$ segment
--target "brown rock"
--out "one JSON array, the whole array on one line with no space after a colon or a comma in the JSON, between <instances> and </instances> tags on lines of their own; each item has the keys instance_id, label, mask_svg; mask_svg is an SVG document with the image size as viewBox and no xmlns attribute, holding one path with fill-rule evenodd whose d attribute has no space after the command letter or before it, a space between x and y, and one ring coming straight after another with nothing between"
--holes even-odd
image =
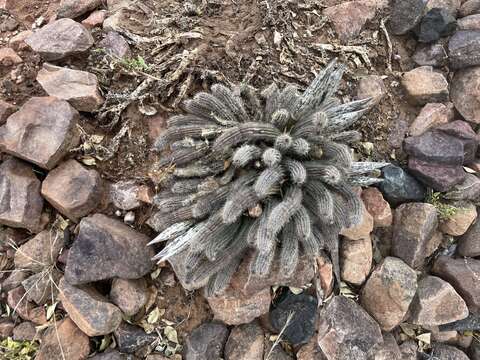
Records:
<instances>
[{"instance_id":1,"label":"brown rock","mask_svg":"<svg viewBox=\"0 0 480 360\"><path fill-rule=\"evenodd\" d=\"M457 20L457 26L458 30L480 30L480 14L473 14Z\"/></svg>"},{"instance_id":2,"label":"brown rock","mask_svg":"<svg viewBox=\"0 0 480 360\"><path fill-rule=\"evenodd\" d=\"M78 162L74 160L68 160L60 165L49 173L42 184L41 193L47 201L61 213L76 222L81 218L91 212L98 206L99 200L102 196L102 181L97 171L93 169L87 169Z\"/></svg>"},{"instance_id":3,"label":"brown rock","mask_svg":"<svg viewBox=\"0 0 480 360\"><path fill-rule=\"evenodd\" d=\"M15 326L13 322L12 322L7 319L2 319L4 320L0 321L0 339L2 339L2 340L12 336L13 332Z\"/></svg>"},{"instance_id":4,"label":"brown rock","mask_svg":"<svg viewBox=\"0 0 480 360\"><path fill-rule=\"evenodd\" d=\"M480 256L480 221L477 219L475 222L468 230L459 240L457 249L458 253L462 256L475 257Z\"/></svg>"},{"instance_id":5,"label":"brown rock","mask_svg":"<svg viewBox=\"0 0 480 360\"><path fill-rule=\"evenodd\" d=\"M78 17L88 12L93 10L102 5L102 0L61 0L57 14L57 18L69 18L73 19Z\"/></svg>"},{"instance_id":6,"label":"brown rock","mask_svg":"<svg viewBox=\"0 0 480 360\"><path fill-rule=\"evenodd\" d=\"M318 278L320 282L320 286L323 292L324 298L325 299L330 296L333 290L334 282L333 265L327 254L321 252L321 255L316 258L318 274Z\"/></svg>"},{"instance_id":7,"label":"brown rock","mask_svg":"<svg viewBox=\"0 0 480 360\"><path fill-rule=\"evenodd\" d=\"M318 335L318 344L328 360L358 359L367 359L367 355L375 345L383 342L382 335L377 323L354 301L342 296L335 296L321 311L319 316Z\"/></svg>"},{"instance_id":8,"label":"brown rock","mask_svg":"<svg viewBox=\"0 0 480 360\"><path fill-rule=\"evenodd\" d=\"M27 321L19 324L13 329L13 339L16 341L26 341L24 340L31 341L35 339L36 339L37 333L35 326L32 322Z\"/></svg>"},{"instance_id":9,"label":"brown rock","mask_svg":"<svg viewBox=\"0 0 480 360\"><path fill-rule=\"evenodd\" d=\"M382 344L378 344L374 347L372 356L368 360L403 360L397 343L394 337L391 333L383 333L384 340Z\"/></svg>"},{"instance_id":10,"label":"brown rock","mask_svg":"<svg viewBox=\"0 0 480 360\"><path fill-rule=\"evenodd\" d=\"M444 360L469 360L469 357L463 352L455 347L443 344L434 344L431 354L431 356Z\"/></svg>"},{"instance_id":11,"label":"brown rock","mask_svg":"<svg viewBox=\"0 0 480 360\"><path fill-rule=\"evenodd\" d=\"M101 27L105 19L107 14L107 10L98 10L93 12L88 16L88 17L81 22L87 29L92 29L96 27Z\"/></svg>"},{"instance_id":12,"label":"brown rock","mask_svg":"<svg viewBox=\"0 0 480 360\"><path fill-rule=\"evenodd\" d=\"M236 325L245 324L250 322L269 311L271 300L270 288L266 288L256 293L247 296L238 291L229 287L224 294L214 297L208 297L207 300L214 315L214 318L223 322L229 325Z\"/></svg>"},{"instance_id":13,"label":"brown rock","mask_svg":"<svg viewBox=\"0 0 480 360\"><path fill-rule=\"evenodd\" d=\"M90 287L77 287L70 285L64 278L59 283L60 295L60 299L64 308L69 315L71 319L83 332L89 336L96 336L105 335L113 332L120 324L122 320L122 315L120 310L112 304L107 302L97 291Z\"/></svg>"},{"instance_id":14,"label":"brown rock","mask_svg":"<svg viewBox=\"0 0 480 360\"><path fill-rule=\"evenodd\" d=\"M118 33L114 31L109 31L103 40L99 42L99 46L105 49L106 53L116 58L122 59L127 58L131 56L131 51L129 46L125 39Z\"/></svg>"},{"instance_id":15,"label":"brown rock","mask_svg":"<svg viewBox=\"0 0 480 360\"><path fill-rule=\"evenodd\" d=\"M56 285L61 278L61 274L58 270L54 269L52 271L47 273L41 272L35 274L22 281L22 285L27 293L27 299L34 302L39 305L42 305L51 300L56 299L58 292Z\"/></svg>"},{"instance_id":16,"label":"brown rock","mask_svg":"<svg viewBox=\"0 0 480 360\"><path fill-rule=\"evenodd\" d=\"M24 50L29 47L28 46L25 42L26 39L34 33L30 30L26 30L19 33L11 38L8 43L10 47L16 50Z\"/></svg>"},{"instance_id":17,"label":"brown rock","mask_svg":"<svg viewBox=\"0 0 480 360\"><path fill-rule=\"evenodd\" d=\"M377 266L361 291L360 299L363 306L368 313L377 320L382 330L390 331L402 321L415 295L417 287L416 272L401 260L393 257L387 257Z\"/></svg>"},{"instance_id":18,"label":"brown rock","mask_svg":"<svg viewBox=\"0 0 480 360\"><path fill-rule=\"evenodd\" d=\"M297 360L328 360L321 350L315 337L312 337L310 341L306 344L301 347L297 352L296 355Z\"/></svg>"},{"instance_id":19,"label":"brown rock","mask_svg":"<svg viewBox=\"0 0 480 360\"><path fill-rule=\"evenodd\" d=\"M40 54L45 60L50 61L59 60L68 56L80 54L88 50L93 45L94 40L87 29L79 23L67 18L65 18L50 23L43 27L27 38L25 42L36 52Z\"/></svg>"},{"instance_id":20,"label":"brown rock","mask_svg":"<svg viewBox=\"0 0 480 360\"><path fill-rule=\"evenodd\" d=\"M459 206L456 212L447 219L440 221L440 229L443 233L454 236L460 236L464 234L468 229L472 223L476 220L477 216L477 212L476 207L472 204L467 204Z\"/></svg>"},{"instance_id":21,"label":"brown rock","mask_svg":"<svg viewBox=\"0 0 480 360\"><path fill-rule=\"evenodd\" d=\"M362 77L359 81L357 89L357 99L361 99L372 98L375 104L379 104L382 99L383 99L387 92L386 88L381 77L377 75L368 75Z\"/></svg>"},{"instance_id":22,"label":"brown rock","mask_svg":"<svg viewBox=\"0 0 480 360\"><path fill-rule=\"evenodd\" d=\"M440 256L436 260L432 269L432 273L450 283L460 295L467 304L471 313L478 313L480 310L480 288L478 285L480 270L480 260L470 259L472 258L454 259L444 256Z\"/></svg>"},{"instance_id":23,"label":"brown rock","mask_svg":"<svg viewBox=\"0 0 480 360\"><path fill-rule=\"evenodd\" d=\"M185 360L189 360L218 359L222 358L223 353L223 349L227 340L228 334L228 330L225 325L217 323L204 323L192 331L187 338L185 342L185 347L184 356Z\"/></svg>"},{"instance_id":24,"label":"brown rock","mask_svg":"<svg viewBox=\"0 0 480 360\"><path fill-rule=\"evenodd\" d=\"M132 316L136 314L141 310L148 300L147 285L144 279L133 280L117 279L119 278L113 280L110 293L110 298L114 304L118 306L126 316Z\"/></svg>"},{"instance_id":25,"label":"brown rock","mask_svg":"<svg viewBox=\"0 0 480 360\"><path fill-rule=\"evenodd\" d=\"M480 13L480 0L468 0L464 2L460 8L459 13L459 17L463 17L474 14Z\"/></svg>"},{"instance_id":26,"label":"brown rock","mask_svg":"<svg viewBox=\"0 0 480 360\"><path fill-rule=\"evenodd\" d=\"M79 233L69 252L67 264L65 271L65 279L75 285L117 277L124 279L139 279L148 273L152 267L151 259L154 254L153 248L145 246L149 241L148 237L138 232L117 220L112 219L102 214L94 214L81 220L79 226Z\"/></svg>"},{"instance_id":27,"label":"brown rock","mask_svg":"<svg viewBox=\"0 0 480 360\"><path fill-rule=\"evenodd\" d=\"M264 351L264 332L257 322L252 322L252 323L234 327L230 334L225 347L225 355L224 353L225 360L262 360Z\"/></svg>"},{"instance_id":28,"label":"brown rock","mask_svg":"<svg viewBox=\"0 0 480 360\"><path fill-rule=\"evenodd\" d=\"M6 121L8 117L16 111L16 107L0 99L0 125L3 125Z\"/></svg>"},{"instance_id":29,"label":"brown rock","mask_svg":"<svg viewBox=\"0 0 480 360\"><path fill-rule=\"evenodd\" d=\"M448 111L447 107L443 104L433 103L429 103L424 106L419 114L410 126L409 132L411 136L418 136L422 134L427 130L438 125L444 124L448 122Z\"/></svg>"},{"instance_id":30,"label":"brown rock","mask_svg":"<svg viewBox=\"0 0 480 360\"><path fill-rule=\"evenodd\" d=\"M376 188L370 187L371 188L364 189L361 196L367 211L373 217L374 227L387 227L391 225L393 218L392 211L389 204L383 197L382 193Z\"/></svg>"},{"instance_id":31,"label":"brown rock","mask_svg":"<svg viewBox=\"0 0 480 360\"><path fill-rule=\"evenodd\" d=\"M359 224L353 226L349 228L344 229L339 233L350 240L358 240L368 238L373 230L374 222L372 215L366 210L365 206L363 206L363 215L362 219Z\"/></svg>"},{"instance_id":32,"label":"brown rock","mask_svg":"<svg viewBox=\"0 0 480 360\"><path fill-rule=\"evenodd\" d=\"M1 284L1 288L2 292L7 292L21 285L22 281L24 281L27 277L28 279L29 273L28 273L22 269L18 270L14 269L10 274Z\"/></svg>"},{"instance_id":33,"label":"brown rock","mask_svg":"<svg viewBox=\"0 0 480 360\"><path fill-rule=\"evenodd\" d=\"M448 101L449 96L448 83L444 76L441 73L435 72L431 66L422 66L403 74L401 82L406 91L409 102L413 105L424 105L428 103L439 103Z\"/></svg>"},{"instance_id":34,"label":"brown rock","mask_svg":"<svg viewBox=\"0 0 480 360\"><path fill-rule=\"evenodd\" d=\"M6 125L0 128L0 149L15 156L31 162L43 168L50 170L67 154L70 149L77 145L79 139L76 126L79 113L65 101L52 97L38 97L30 99L15 113L8 118Z\"/></svg>"},{"instance_id":35,"label":"brown rock","mask_svg":"<svg viewBox=\"0 0 480 360\"><path fill-rule=\"evenodd\" d=\"M430 255L432 250L428 245L438 225L437 211L433 205L425 203L409 203L400 205L395 212L393 231L393 238L392 255L400 258L413 268L417 268L423 265L426 258Z\"/></svg>"},{"instance_id":36,"label":"brown rock","mask_svg":"<svg viewBox=\"0 0 480 360\"><path fill-rule=\"evenodd\" d=\"M361 285L366 279L370 272L373 254L371 239L369 237L364 239L353 241L346 239L342 240L341 247L340 263L341 265L341 276L342 280L356 285Z\"/></svg>"},{"instance_id":37,"label":"brown rock","mask_svg":"<svg viewBox=\"0 0 480 360\"><path fill-rule=\"evenodd\" d=\"M23 62L22 58L11 48L5 48L7 47L3 48L0 48L0 66L6 66L6 67L15 65L19 64Z\"/></svg>"},{"instance_id":38,"label":"brown rock","mask_svg":"<svg viewBox=\"0 0 480 360\"><path fill-rule=\"evenodd\" d=\"M43 200L40 194L40 182L35 175L31 167L23 162L12 158L4 161L0 166L0 198L0 223L11 227L27 229L33 232L39 232L41 225L41 214L43 206Z\"/></svg>"},{"instance_id":39,"label":"brown rock","mask_svg":"<svg viewBox=\"0 0 480 360\"><path fill-rule=\"evenodd\" d=\"M88 112L92 112L96 110L103 104L104 100L99 91L98 86L98 80L96 75L83 71L68 69L46 63L38 73L36 79L47 93L47 94L67 101L75 108L79 111Z\"/></svg>"},{"instance_id":40,"label":"brown rock","mask_svg":"<svg viewBox=\"0 0 480 360\"><path fill-rule=\"evenodd\" d=\"M82 360L87 358L90 352L90 346L89 339L75 324L69 317L56 324L57 328L52 327L48 328L42 337L41 345L36 356L36 360Z\"/></svg>"},{"instance_id":41,"label":"brown rock","mask_svg":"<svg viewBox=\"0 0 480 360\"><path fill-rule=\"evenodd\" d=\"M469 67L456 72L451 83L451 99L459 113L468 121L476 124L480 123L480 67Z\"/></svg>"},{"instance_id":42,"label":"brown rock","mask_svg":"<svg viewBox=\"0 0 480 360\"><path fill-rule=\"evenodd\" d=\"M14 312L22 319L31 321L38 325L44 324L47 322L46 317L45 308L35 308L34 304L27 300L25 291L23 287L19 285L19 287L9 291L7 295L7 303Z\"/></svg>"},{"instance_id":43,"label":"brown rock","mask_svg":"<svg viewBox=\"0 0 480 360\"><path fill-rule=\"evenodd\" d=\"M411 314L410 321L414 324L431 326L434 325L440 325L452 322L466 318L469 314L467 306L464 301L449 283L435 276L427 276L418 283L418 288L417 293L411 305Z\"/></svg>"},{"instance_id":44,"label":"brown rock","mask_svg":"<svg viewBox=\"0 0 480 360\"><path fill-rule=\"evenodd\" d=\"M36 272L42 271L43 269L56 263L56 260L63 246L63 238L57 237L53 231L45 230L40 233L18 248L15 254L15 258L14 259L16 268L19 269L30 270Z\"/></svg>"}]
</instances>

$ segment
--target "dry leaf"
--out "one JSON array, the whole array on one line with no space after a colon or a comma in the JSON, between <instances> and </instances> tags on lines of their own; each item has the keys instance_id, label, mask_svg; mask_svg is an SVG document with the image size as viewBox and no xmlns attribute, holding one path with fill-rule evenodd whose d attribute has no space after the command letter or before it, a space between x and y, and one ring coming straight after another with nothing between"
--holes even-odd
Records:
<instances>
[{"instance_id":1,"label":"dry leaf","mask_svg":"<svg viewBox=\"0 0 480 360\"><path fill-rule=\"evenodd\" d=\"M178 343L178 339L177 332L172 326L166 326L164 329L164 333L168 340L172 342L177 344Z\"/></svg>"}]
</instances>

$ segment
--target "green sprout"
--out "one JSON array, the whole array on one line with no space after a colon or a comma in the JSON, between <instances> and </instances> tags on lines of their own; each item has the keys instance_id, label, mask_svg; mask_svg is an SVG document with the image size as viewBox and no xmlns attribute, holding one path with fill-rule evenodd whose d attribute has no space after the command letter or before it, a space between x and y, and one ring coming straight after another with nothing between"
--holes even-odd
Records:
<instances>
[{"instance_id":1,"label":"green sprout","mask_svg":"<svg viewBox=\"0 0 480 360\"><path fill-rule=\"evenodd\" d=\"M145 60L142 56L139 55L135 58L127 59L123 59L119 62L129 70L138 71L145 71L149 69L149 65L147 64Z\"/></svg>"},{"instance_id":2,"label":"green sprout","mask_svg":"<svg viewBox=\"0 0 480 360\"><path fill-rule=\"evenodd\" d=\"M15 341L9 337L0 342L0 358L8 360L31 360L35 358L35 355L38 349L38 344L33 341Z\"/></svg>"},{"instance_id":3,"label":"green sprout","mask_svg":"<svg viewBox=\"0 0 480 360\"><path fill-rule=\"evenodd\" d=\"M440 220L447 220L454 216L458 212L459 208L449 204L445 203L440 192L435 192L430 189L428 193L426 198L426 202L432 204L437 210Z\"/></svg>"}]
</instances>

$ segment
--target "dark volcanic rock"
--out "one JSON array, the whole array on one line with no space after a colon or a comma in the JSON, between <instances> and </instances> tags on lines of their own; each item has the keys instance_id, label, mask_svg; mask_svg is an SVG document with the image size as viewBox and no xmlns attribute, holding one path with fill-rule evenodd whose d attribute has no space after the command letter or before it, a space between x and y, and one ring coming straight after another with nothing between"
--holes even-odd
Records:
<instances>
[{"instance_id":1,"label":"dark volcanic rock","mask_svg":"<svg viewBox=\"0 0 480 360\"><path fill-rule=\"evenodd\" d=\"M304 294L295 295L290 292L276 304L275 308L271 311L269 316L272 326L275 331L280 332L285 325L290 313L293 311L294 313L289 324L285 329L283 333L284 338L293 344L298 345L307 343L314 334L315 330L317 303L317 298Z\"/></svg>"},{"instance_id":2,"label":"dark volcanic rock","mask_svg":"<svg viewBox=\"0 0 480 360\"><path fill-rule=\"evenodd\" d=\"M342 296L336 296L323 308L319 316L318 335L318 343L321 349L329 360L360 359L367 359L367 356L374 346L383 342L381 331L378 325L363 308L352 300Z\"/></svg>"},{"instance_id":3,"label":"dark volcanic rock","mask_svg":"<svg viewBox=\"0 0 480 360\"><path fill-rule=\"evenodd\" d=\"M79 114L68 102L52 97L32 97L19 110L8 118L6 125L0 128L0 149L15 156L36 164L41 167L49 170L56 166L69 150L78 144L78 131L76 127Z\"/></svg>"},{"instance_id":4,"label":"dark volcanic rock","mask_svg":"<svg viewBox=\"0 0 480 360\"><path fill-rule=\"evenodd\" d=\"M433 163L410 157L408 163L408 167L410 171L416 178L420 180L426 185L437 191L443 192L448 191L454 186L464 181L466 173L461 165L448 165Z\"/></svg>"},{"instance_id":5,"label":"dark volcanic rock","mask_svg":"<svg viewBox=\"0 0 480 360\"><path fill-rule=\"evenodd\" d=\"M125 353L133 353L135 352L144 346L148 345L155 341L157 337L155 334L146 334L143 329L137 326L131 325L123 322L114 332L118 347L118 351Z\"/></svg>"},{"instance_id":6,"label":"dark volcanic rock","mask_svg":"<svg viewBox=\"0 0 480 360\"><path fill-rule=\"evenodd\" d=\"M37 233L40 229L41 214L43 206L43 200L40 194L40 182L35 175L31 167L23 162L12 158L4 161L0 166L0 224L18 228L24 228Z\"/></svg>"},{"instance_id":7,"label":"dark volcanic rock","mask_svg":"<svg viewBox=\"0 0 480 360\"><path fill-rule=\"evenodd\" d=\"M465 120L476 124L480 123L480 67L471 67L456 72L451 83L451 98L453 103L458 111L465 119Z\"/></svg>"},{"instance_id":8,"label":"dark volcanic rock","mask_svg":"<svg viewBox=\"0 0 480 360\"><path fill-rule=\"evenodd\" d=\"M264 332L261 326L256 321L251 323L234 327L231 332L225 347L225 360L251 360L262 359L264 351Z\"/></svg>"},{"instance_id":9,"label":"dark volcanic rock","mask_svg":"<svg viewBox=\"0 0 480 360\"><path fill-rule=\"evenodd\" d=\"M390 20L390 28L393 34L398 35L406 34L408 31L413 29L420 21L423 15L424 10L428 0L394 0Z\"/></svg>"},{"instance_id":10,"label":"dark volcanic rock","mask_svg":"<svg viewBox=\"0 0 480 360\"><path fill-rule=\"evenodd\" d=\"M418 38L420 42L428 43L433 42L437 40L441 37L450 35L455 31L456 27L456 20L448 10L441 8L434 8L429 10L422 19L416 31Z\"/></svg>"},{"instance_id":11,"label":"dark volcanic rock","mask_svg":"<svg viewBox=\"0 0 480 360\"><path fill-rule=\"evenodd\" d=\"M480 64L480 31L458 31L450 38L448 47L450 66L454 69L459 69Z\"/></svg>"},{"instance_id":12,"label":"dark volcanic rock","mask_svg":"<svg viewBox=\"0 0 480 360\"><path fill-rule=\"evenodd\" d=\"M223 357L224 347L228 337L228 330L225 325L218 323L204 323L192 331L185 342L185 350L184 352L185 360L218 360Z\"/></svg>"},{"instance_id":13,"label":"dark volcanic rock","mask_svg":"<svg viewBox=\"0 0 480 360\"><path fill-rule=\"evenodd\" d=\"M425 188L413 177L399 167L394 165L388 165L382 169L382 176L384 180L379 186L385 198L394 206L405 202L416 201L421 201L425 198L426 192Z\"/></svg>"},{"instance_id":14,"label":"dark volcanic rock","mask_svg":"<svg viewBox=\"0 0 480 360\"><path fill-rule=\"evenodd\" d=\"M149 240L146 236L136 231L117 220L112 219L102 214L96 214L82 219L79 226L79 233L69 252L65 273L65 277L70 283L75 285L117 277L125 279L137 279L148 273L152 267L151 259L154 254L153 248L145 246Z\"/></svg>"}]
</instances>

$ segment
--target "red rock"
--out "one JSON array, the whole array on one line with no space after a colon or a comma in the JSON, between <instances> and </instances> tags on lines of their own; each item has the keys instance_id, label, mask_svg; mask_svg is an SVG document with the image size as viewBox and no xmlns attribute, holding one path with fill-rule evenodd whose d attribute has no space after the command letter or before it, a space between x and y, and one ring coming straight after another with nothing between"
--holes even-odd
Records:
<instances>
[{"instance_id":1,"label":"red rock","mask_svg":"<svg viewBox=\"0 0 480 360\"><path fill-rule=\"evenodd\" d=\"M35 308L33 303L27 301L25 291L21 286L9 291L7 297L7 302L11 309L21 317L22 319L31 321L38 325L44 324L47 322L46 317L45 308Z\"/></svg>"},{"instance_id":2,"label":"red rock","mask_svg":"<svg viewBox=\"0 0 480 360\"><path fill-rule=\"evenodd\" d=\"M36 360L82 360L87 358L90 352L90 346L89 339L74 323L69 317L56 324L56 328L52 327L48 328L42 337L41 345L36 356Z\"/></svg>"},{"instance_id":3,"label":"red rock","mask_svg":"<svg viewBox=\"0 0 480 360\"><path fill-rule=\"evenodd\" d=\"M96 27L101 27L105 19L107 14L107 10L98 10L93 12L87 17L87 18L82 21L82 25L83 25L88 29L92 29Z\"/></svg>"},{"instance_id":4,"label":"red rock","mask_svg":"<svg viewBox=\"0 0 480 360\"><path fill-rule=\"evenodd\" d=\"M47 267L55 264L58 255L63 246L63 238L57 237L53 231L45 230L40 233L18 248L15 254L15 259L14 259L16 268L21 269L30 270L36 272L42 271Z\"/></svg>"},{"instance_id":5,"label":"red rock","mask_svg":"<svg viewBox=\"0 0 480 360\"><path fill-rule=\"evenodd\" d=\"M100 94L98 86L98 80L96 75L87 72L60 67L49 64L44 64L42 69L38 73L36 79L47 93L49 95L68 101L77 111L92 112L96 110L104 103L104 99Z\"/></svg>"},{"instance_id":6,"label":"red rock","mask_svg":"<svg viewBox=\"0 0 480 360\"><path fill-rule=\"evenodd\" d=\"M449 94L448 87L448 83L444 76L441 73L435 72L431 66L422 66L403 74L401 82L406 91L409 102L413 105L424 105L428 103L439 103L448 101Z\"/></svg>"},{"instance_id":7,"label":"red rock","mask_svg":"<svg viewBox=\"0 0 480 360\"><path fill-rule=\"evenodd\" d=\"M78 144L79 137L76 126L79 113L65 101L52 97L35 97L30 99L15 113L8 118L7 124L0 128L0 149L15 156L34 163L43 168L50 170L67 154L69 150Z\"/></svg>"},{"instance_id":8,"label":"red rock","mask_svg":"<svg viewBox=\"0 0 480 360\"><path fill-rule=\"evenodd\" d=\"M32 50L38 53L47 61L59 60L68 56L80 54L88 50L93 45L94 40L86 28L82 25L70 19L66 18L52 22L38 30L32 35L26 39L26 43L32 48Z\"/></svg>"},{"instance_id":9,"label":"red rock","mask_svg":"<svg viewBox=\"0 0 480 360\"><path fill-rule=\"evenodd\" d=\"M480 67L471 67L457 71L454 76L451 83L451 99L459 113L463 116L465 120L476 124L480 123Z\"/></svg>"},{"instance_id":10,"label":"red rock","mask_svg":"<svg viewBox=\"0 0 480 360\"><path fill-rule=\"evenodd\" d=\"M333 264L326 254L322 254L321 256L316 257L318 276L323 293L325 299L329 297L333 290L334 284Z\"/></svg>"},{"instance_id":11,"label":"red rock","mask_svg":"<svg viewBox=\"0 0 480 360\"><path fill-rule=\"evenodd\" d=\"M131 56L131 51L129 46L125 39L121 35L114 31L109 31L103 40L99 42L99 46L105 49L106 53L116 58L122 59L127 58Z\"/></svg>"},{"instance_id":12,"label":"red rock","mask_svg":"<svg viewBox=\"0 0 480 360\"><path fill-rule=\"evenodd\" d=\"M3 319L0 323L0 339L2 339L2 340L12 336L13 332L15 326L13 322L12 322L7 319Z\"/></svg>"},{"instance_id":13,"label":"red rock","mask_svg":"<svg viewBox=\"0 0 480 360\"><path fill-rule=\"evenodd\" d=\"M110 303L95 290L91 287L77 287L70 285L64 278L59 283L60 295L60 299L64 308L69 315L72 321L88 336L96 336L105 335L113 332L120 324L122 320L122 315L120 310L114 305Z\"/></svg>"},{"instance_id":14,"label":"red rock","mask_svg":"<svg viewBox=\"0 0 480 360\"><path fill-rule=\"evenodd\" d=\"M2 100L0 100L0 125L3 125L6 121L8 117L16 111L16 107Z\"/></svg>"},{"instance_id":15,"label":"red rock","mask_svg":"<svg viewBox=\"0 0 480 360\"><path fill-rule=\"evenodd\" d=\"M252 322L252 323L234 327L230 334L225 347L225 354L224 356L225 360L257 360L263 359L264 347L264 332L257 322Z\"/></svg>"},{"instance_id":16,"label":"red rock","mask_svg":"<svg viewBox=\"0 0 480 360\"><path fill-rule=\"evenodd\" d=\"M472 204L466 204L459 207L455 213L448 218L441 221L440 224L440 230L444 233L453 236L460 236L464 234L468 229L472 223L476 220L477 216L477 212L476 207Z\"/></svg>"},{"instance_id":17,"label":"red rock","mask_svg":"<svg viewBox=\"0 0 480 360\"><path fill-rule=\"evenodd\" d=\"M382 193L376 188L370 187L362 191L362 199L368 213L372 215L374 223L374 227L387 227L391 225L393 218L392 211L389 204L383 197Z\"/></svg>"},{"instance_id":18,"label":"red rock","mask_svg":"<svg viewBox=\"0 0 480 360\"><path fill-rule=\"evenodd\" d=\"M408 163L408 167L411 173L419 180L436 191L443 192L449 191L454 186L461 183L465 180L466 173L461 165L451 165L435 163L418 159L410 156Z\"/></svg>"},{"instance_id":19,"label":"red rock","mask_svg":"<svg viewBox=\"0 0 480 360\"><path fill-rule=\"evenodd\" d=\"M147 285L145 279L131 280L117 279L113 280L110 293L110 298L114 304L118 306L126 316L132 316L138 313L146 303L148 299Z\"/></svg>"},{"instance_id":20,"label":"red rock","mask_svg":"<svg viewBox=\"0 0 480 360\"><path fill-rule=\"evenodd\" d=\"M88 12L93 10L102 5L102 0L61 0L57 14L57 18L69 18L73 19L78 17Z\"/></svg>"},{"instance_id":21,"label":"red rock","mask_svg":"<svg viewBox=\"0 0 480 360\"><path fill-rule=\"evenodd\" d=\"M27 321L21 323L16 326L15 327L13 331L13 339L16 341L26 341L24 340L31 341L37 338L37 332L35 326L32 322Z\"/></svg>"},{"instance_id":22,"label":"red rock","mask_svg":"<svg viewBox=\"0 0 480 360\"><path fill-rule=\"evenodd\" d=\"M381 77L376 75L368 75L362 77L359 81L357 92L357 99L372 98L375 104L379 104L382 99L383 99L387 92L385 85Z\"/></svg>"},{"instance_id":23,"label":"red rock","mask_svg":"<svg viewBox=\"0 0 480 360\"><path fill-rule=\"evenodd\" d=\"M160 114L155 116L149 117L146 118L147 125L149 130L148 134L149 140L154 141L165 131L167 124L165 115L160 115Z\"/></svg>"},{"instance_id":24,"label":"red rock","mask_svg":"<svg viewBox=\"0 0 480 360\"><path fill-rule=\"evenodd\" d=\"M49 173L42 184L41 193L47 201L61 213L77 223L81 218L94 210L98 205L99 200L102 196L103 188L102 181L97 171L93 169L87 169L78 162L74 160L68 160L60 165Z\"/></svg>"},{"instance_id":25,"label":"red rock","mask_svg":"<svg viewBox=\"0 0 480 360\"><path fill-rule=\"evenodd\" d=\"M19 64L23 62L22 58L11 48L0 48L0 65L3 66L10 66Z\"/></svg>"},{"instance_id":26,"label":"red rock","mask_svg":"<svg viewBox=\"0 0 480 360\"><path fill-rule=\"evenodd\" d=\"M3 184L0 188L0 223L9 226L17 228L24 228L34 232L40 231L41 223L41 214L43 206L43 200L40 194L40 182L35 175L31 167L24 162L11 158L3 162L0 166L0 184Z\"/></svg>"},{"instance_id":27,"label":"red rock","mask_svg":"<svg viewBox=\"0 0 480 360\"><path fill-rule=\"evenodd\" d=\"M417 277L415 271L401 260L393 257L387 257L377 266L361 291L360 300L363 307L372 317L376 319L383 331L389 331L401 323L415 295L417 288Z\"/></svg>"},{"instance_id":28,"label":"red rock","mask_svg":"<svg viewBox=\"0 0 480 360\"><path fill-rule=\"evenodd\" d=\"M355 241L344 239L341 244L340 256L341 276L342 280L355 285L361 285L366 279L370 272L373 255L372 244L370 238L367 238Z\"/></svg>"},{"instance_id":29,"label":"red rock","mask_svg":"<svg viewBox=\"0 0 480 360\"><path fill-rule=\"evenodd\" d=\"M311 337L313 338L308 343L304 345L297 351L296 356L297 360L328 360L320 348L315 337Z\"/></svg>"},{"instance_id":30,"label":"red rock","mask_svg":"<svg viewBox=\"0 0 480 360\"><path fill-rule=\"evenodd\" d=\"M411 136L418 136L422 134L427 130L438 125L444 124L448 122L448 111L447 107L443 104L433 103L429 103L424 106L419 114L410 126L409 132Z\"/></svg>"}]
</instances>

